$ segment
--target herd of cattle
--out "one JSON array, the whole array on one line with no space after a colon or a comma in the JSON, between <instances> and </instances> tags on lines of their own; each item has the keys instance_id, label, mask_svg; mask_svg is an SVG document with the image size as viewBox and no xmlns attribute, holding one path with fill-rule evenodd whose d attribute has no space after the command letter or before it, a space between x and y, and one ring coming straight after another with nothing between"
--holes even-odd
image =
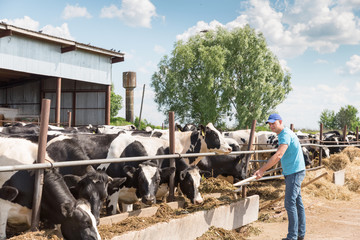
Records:
<instances>
[{"instance_id":1,"label":"herd of cattle","mask_svg":"<svg viewBox=\"0 0 360 240\"><path fill-rule=\"evenodd\" d=\"M181 158L176 160L176 167L170 167L170 159L108 163L48 169L44 171L43 192L40 206L41 220L52 225L60 225L61 232L65 239L101 239L97 229L104 203L108 215L117 214L119 204L124 206L140 201L147 205L155 204L157 200L165 198L169 190L169 176L175 172L175 184L180 192L195 204L203 202L199 189L202 176L232 176L236 182L243 179L248 175L245 171L246 159L245 154L227 155L232 151L240 151L247 150L251 130L220 132L210 123L205 126L186 125L182 127L177 124L175 135L175 152L180 154L214 152L220 154L187 159ZM138 130L132 125L119 127L113 126L91 126L80 128L62 128L49 126L45 160L51 162L146 156L153 156L169 154L169 132L165 130ZM30 225L34 186L34 171L0 172L0 239L6 239L6 226ZM33 164L37 159L39 126L31 124L17 124L0 127L0 166L8 166L24 164ZM255 133L255 144L259 150L276 149L278 143L276 134L266 131ZM314 157L318 151L318 147L303 146L306 165L311 165ZM323 138L327 143L338 144L341 137L340 133L334 131L324 134ZM320 137L296 132L302 143L310 143ZM330 147L324 154L330 154L342 149ZM355 139L349 135L346 139Z\"/></svg>"}]
</instances>

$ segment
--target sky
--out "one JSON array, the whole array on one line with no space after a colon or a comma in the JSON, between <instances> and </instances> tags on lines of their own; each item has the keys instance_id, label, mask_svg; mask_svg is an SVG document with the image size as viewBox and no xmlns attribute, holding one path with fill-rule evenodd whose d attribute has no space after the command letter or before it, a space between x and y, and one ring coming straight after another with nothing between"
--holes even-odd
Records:
<instances>
[{"instance_id":1,"label":"sky","mask_svg":"<svg viewBox=\"0 0 360 240\"><path fill-rule=\"evenodd\" d=\"M158 63L166 55L170 56L177 40L186 40L191 36L197 34L203 30L211 30L221 26L229 30L249 24L253 28L265 36L269 49L277 56L283 68L291 74L291 85L293 89L284 101L274 110L282 116L286 127L293 124L296 129L319 129L320 114L325 109L337 112L347 105L352 105L360 111L360 0L195 0L107 0L97 1L81 0L77 1L45 0L0 0L0 21L13 25L48 34L107 49L114 49L125 54L125 61L112 65L112 79L116 93L122 96L125 105L125 90L122 86L122 72L136 72L137 86L134 91L134 116L140 116L142 93L145 86L145 92L141 117L154 125L161 126L167 116L157 110L157 106L154 100L154 92L151 86L151 77L157 70ZM125 107L119 111L118 116L125 118ZM229 128L233 123L229 122Z\"/></svg>"}]
</instances>

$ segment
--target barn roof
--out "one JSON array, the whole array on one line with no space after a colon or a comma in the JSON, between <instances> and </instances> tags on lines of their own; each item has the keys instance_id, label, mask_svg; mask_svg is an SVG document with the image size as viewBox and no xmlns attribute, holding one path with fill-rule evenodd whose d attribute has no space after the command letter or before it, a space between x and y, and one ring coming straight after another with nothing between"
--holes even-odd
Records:
<instances>
[{"instance_id":1,"label":"barn roof","mask_svg":"<svg viewBox=\"0 0 360 240\"><path fill-rule=\"evenodd\" d=\"M14 35L14 34L25 35L28 37L35 38L41 40L53 42L61 45L61 52L63 53L69 51L73 51L79 49L111 57L113 63L124 61L124 53L114 51L90 45L91 44L85 44L70 40L45 34L41 32L34 31L7 24L1 21L0 26L0 38L2 37Z\"/></svg>"},{"instance_id":2,"label":"barn roof","mask_svg":"<svg viewBox=\"0 0 360 240\"><path fill-rule=\"evenodd\" d=\"M119 62L123 62L125 54L118 51L106 49L46 34L41 32L26 29L0 22L0 49L0 55L4 59L0 59L0 88L23 83L27 81L49 77L49 76L109 85L111 82L111 65ZM9 38L1 43L1 39L8 37Z\"/></svg>"}]
</instances>

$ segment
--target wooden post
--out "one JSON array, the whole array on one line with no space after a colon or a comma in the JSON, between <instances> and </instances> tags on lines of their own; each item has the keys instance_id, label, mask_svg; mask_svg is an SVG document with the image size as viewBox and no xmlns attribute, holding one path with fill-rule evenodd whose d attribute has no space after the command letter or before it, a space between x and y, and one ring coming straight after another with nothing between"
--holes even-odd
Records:
<instances>
[{"instance_id":1,"label":"wooden post","mask_svg":"<svg viewBox=\"0 0 360 240\"><path fill-rule=\"evenodd\" d=\"M57 78L57 82L56 95L56 99L55 116L55 121L57 126L59 127L60 125L60 118L61 102L61 78Z\"/></svg>"},{"instance_id":2,"label":"wooden post","mask_svg":"<svg viewBox=\"0 0 360 240\"><path fill-rule=\"evenodd\" d=\"M37 163L45 163L45 158L47 139L47 135L49 119L50 107L50 99L43 99L42 102L41 117L40 130L37 159ZM40 206L42 195L43 182L44 174L44 169L40 169L35 171L35 175L34 190L32 210L31 229L32 231L36 231L38 228L40 217Z\"/></svg>"},{"instance_id":3,"label":"wooden post","mask_svg":"<svg viewBox=\"0 0 360 240\"><path fill-rule=\"evenodd\" d=\"M71 111L69 111L67 112L68 116L68 127L71 127Z\"/></svg>"},{"instance_id":4,"label":"wooden post","mask_svg":"<svg viewBox=\"0 0 360 240\"><path fill-rule=\"evenodd\" d=\"M110 125L110 118L111 114L110 116L111 100L111 85L108 85L106 91L106 104L105 109L106 107L105 112L105 125Z\"/></svg>"},{"instance_id":5,"label":"wooden post","mask_svg":"<svg viewBox=\"0 0 360 240\"><path fill-rule=\"evenodd\" d=\"M253 120L250 134L249 138L248 149L247 149L248 151L252 150L252 148L254 140L255 134L256 120ZM248 167L250 158L252 154L248 154L247 153L246 158L245 173L247 177L248 175ZM242 188L242 197L245 198L246 196L246 188L244 185Z\"/></svg>"},{"instance_id":6,"label":"wooden post","mask_svg":"<svg viewBox=\"0 0 360 240\"><path fill-rule=\"evenodd\" d=\"M323 125L324 124L320 123L320 129L319 144L322 145L323 145L322 141L323 133ZM320 147L319 152L319 166L321 166L322 162L322 155L323 149L324 148Z\"/></svg>"},{"instance_id":7,"label":"wooden post","mask_svg":"<svg viewBox=\"0 0 360 240\"><path fill-rule=\"evenodd\" d=\"M170 112L169 113L169 142L170 150L169 148L170 154L174 154L175 152L175 131L174 116L174 112L172 111ZM174 187L175 171L174 173L170 175L169 182L169 192L168 201L170 201L170 202L174 200ZM176 166L175 161L175 159L170 159L170 167L174 167Z\"/></svg>"},{"instance_id":8,"label":"wooden post","mask_svg":"<svg viewBox=\"0 0 360 240\"><path fill-rule=\"evenodd\" d=\"M345 125L343 130L343 134L342 141L344 141L345 142L347 134L347 125Z\"/></svg>"},{"instance_id":9,"label":"wooden post","mask_svg":"<svg viewBox=\"0 0 360 240\"><path fill-rule=\"evenodd\" d=\"M72 126L76 126L76 113L77 107L76 109L77 93L77 81L75 81L74 84L74 90L72 94Z\"/></svg>"},{"instance_id":10,"label":"wooden post","mask_svg":"<svg viewBox=\"0 0 360 240\"><path fill-rule=\"evenodd\" d=\"M359 128L357 125L356 130L356 141L360 140L359 139Z\"/></svg>"}]
</instances>

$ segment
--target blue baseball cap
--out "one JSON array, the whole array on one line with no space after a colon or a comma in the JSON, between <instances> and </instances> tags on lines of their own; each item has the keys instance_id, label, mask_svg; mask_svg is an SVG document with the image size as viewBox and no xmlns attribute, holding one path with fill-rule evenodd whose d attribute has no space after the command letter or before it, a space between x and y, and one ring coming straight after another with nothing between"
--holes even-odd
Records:
<instances>
[{"instance_id":1,"label":"blue baseball cap","mask_svg":"<svg viewBox=\"0 0 360 240\"><path fill-rule=\"evenodd\" d=\"M266 124L271 123L273 123L277 120L282 120L281 116L279 114L273 113L275 114L271 114L266 122Z\"/></svg>"}]
</instances>

